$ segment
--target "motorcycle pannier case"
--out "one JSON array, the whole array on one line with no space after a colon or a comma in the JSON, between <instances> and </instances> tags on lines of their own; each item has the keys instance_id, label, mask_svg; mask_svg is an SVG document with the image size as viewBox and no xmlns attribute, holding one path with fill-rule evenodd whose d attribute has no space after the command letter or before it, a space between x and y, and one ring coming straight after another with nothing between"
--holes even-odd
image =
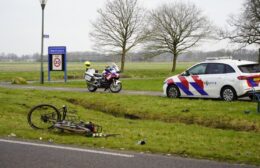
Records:
<instances>
[{"instance_id":1,"label":"motorcycle pannier case","mask_svg":"<svg viewBox=\"0 0 260 168\"><path fill-rule=\"evenodd\" d=\"M95 71L94 69L90 69L86 72L85 73L85 80L87 81L91 81L94 76L93 73L94 75Z\"/></svg>"},{"instance_id":2,"label":"motorcycle pannier case","mask_svg":"<svg viewBox=\"0 0 260 168\"><path fill-rule=\"evenodd\" d=\"M85 76L85 80L90 82L93 76L89 74L86 73Z\"/></svg>"}]
</instances>

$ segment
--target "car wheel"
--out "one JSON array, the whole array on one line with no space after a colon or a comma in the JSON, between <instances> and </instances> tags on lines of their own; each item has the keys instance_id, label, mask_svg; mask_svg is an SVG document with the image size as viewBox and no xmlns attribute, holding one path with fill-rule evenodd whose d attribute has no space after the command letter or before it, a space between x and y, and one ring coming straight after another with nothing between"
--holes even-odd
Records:
<instances>
[{"instance_id":1,"label":"car wheel","mask_svg":"<svg viewBox=\"0 0 260 168\"><path fill-rule=\"evenodd\" d=\"M236 91L234 90L235 89L229 86L225 87L224 87L221 92L221 98L226 101L233 101L237 99Z\"/></svg>"},{"instance_id":2,"label":"car wheel","mask_svg":"<svg viewBox=\"0 0 260 168\"><path fill-rule=\"evenodd\" d=\"M180 92L177 86L173 85L169 85L171 86L168 86L167 91L167 97L172 98L176 98L180 97Z\"/></svg>"}]
</instances>

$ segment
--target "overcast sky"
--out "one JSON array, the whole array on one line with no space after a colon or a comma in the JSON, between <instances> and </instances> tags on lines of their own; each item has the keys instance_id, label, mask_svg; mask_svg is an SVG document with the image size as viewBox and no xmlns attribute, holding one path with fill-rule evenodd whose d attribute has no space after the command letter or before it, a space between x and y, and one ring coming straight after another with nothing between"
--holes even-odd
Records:
<instances>
[{"instance_id":1,"label":"overcast sky","mask_svg":"<svg viewBox=\"0 0 260 168\"><path fill-rule=\"evenodd\" d=\"M47 51L47 46L57 45L59 46L63 45L67 46L68 51L87 51L91 50L93 44L89 39L88 35L91 29L90 21L94 21L97 16L97 9L102 8L107 0L48 0L45 10L45 34L49 34L50 38L45 40L45 54ZM0 52L22 54L32 54L37 52L40 53L41 41L41 9L39 0L0 0ZM220 26L224 26L229 15L232 14L237 14L241 10L244 0L188 0L194 3L204 11L204 12L215 25ZM139 0L140 4L149 9L155 8L163 3L168 3L175 0ZM226 44L219 44L215 45L213 43L209 44L204 44L200 49L212 50L223 47Z\"/></svg>"}]
</instances>

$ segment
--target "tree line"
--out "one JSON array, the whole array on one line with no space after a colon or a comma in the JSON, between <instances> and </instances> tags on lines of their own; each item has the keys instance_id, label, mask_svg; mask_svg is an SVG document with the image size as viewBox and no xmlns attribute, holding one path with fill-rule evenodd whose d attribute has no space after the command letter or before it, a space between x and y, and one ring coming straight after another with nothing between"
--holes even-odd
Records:
<instances>
[{"instance_id":1,"label":"tree line","mask_svg":"<svg viewBox=\"0 0 260 168\"><path fill-rule=\"evenodd\" d=\"M258 61L258 50L248 50L244 49L240 50L221 50L213 51L204 52L206 51L193 51L184 53L179 56L178 61L183 62L181 61L188 62L194 62L203 61L210 57L214 57L231 56L235 59L247 60L252 61ZM109 54L105 54L94 52L89 52L67 52L67 61L72 62L83 62L87 61L96 62L120 62L120 57L117 55ZM138 52L132 52L128 53L128 57L126 59L127 62L172 62L172 56L170 53L166 53L157 55L152 53L148 53L145 51ZM40 54L36 53L31 55L18 55L11 53L10 54L0 53L0 62L40 62ZM44 56L44 61L47 62L47 55Z\"/></svg>"}]
</instances>

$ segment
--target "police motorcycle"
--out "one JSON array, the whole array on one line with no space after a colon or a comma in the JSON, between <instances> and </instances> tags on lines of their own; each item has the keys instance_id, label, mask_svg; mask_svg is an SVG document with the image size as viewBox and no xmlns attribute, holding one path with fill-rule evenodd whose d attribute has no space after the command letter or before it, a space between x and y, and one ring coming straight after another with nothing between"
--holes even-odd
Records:
<instances>
[{"instance_id":1,"label":"police motorcycle","mask_svg":"<svg viewBox=\"0 0 260 168\"><path fill-rule=\"evenodd\" d=\"M101 73L103 74L99 74L97 73L99 72L92 68L90 68L90 64L87 60L87 62L85 62L86 67L85 78L87 85L87 87L90 92L94 92L99 88L104 88L106 92L107 88L108 89L113 93L117 93L121 91L122 87L122 85L121 81L119 81L120 76L120 72L118 66L114 63L113 63L105 68L105 70Z\"/></svg>"}]
</instances>

